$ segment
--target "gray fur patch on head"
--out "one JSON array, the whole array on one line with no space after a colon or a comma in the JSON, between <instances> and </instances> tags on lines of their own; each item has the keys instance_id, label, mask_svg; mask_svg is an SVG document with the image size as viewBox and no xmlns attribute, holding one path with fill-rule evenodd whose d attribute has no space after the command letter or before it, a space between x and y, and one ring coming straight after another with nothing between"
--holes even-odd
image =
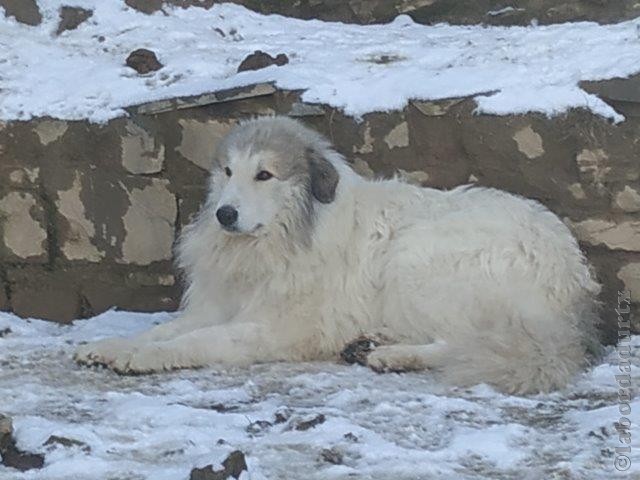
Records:
<instances>
[{"instance_id":1,"label":"gray fur patch on head","mask_svg":"<svg viewBox=\"0 0 640 480\"><path fill-rule=\"evenodd\" d=\"M319 202L327 204L332 202L335 198L336 189L339 181L339 176L337 171L333 165L320 153L312 149L308 151L310 171L311 191L313 195Z\"/></svg>"},{"instance_id":2,"label":"gray fur patch on head","mask_svg":"<svg viewBox=\"0 0 640 480\"><path fill-rule=\"evenodd\" d=\"M278 178L301 183L311 182L311 192L316 199L322 203L330 203L334 198L339 179L338 172L327 157L335 153L331 145L323 136L298 122L287 117L264 117L241 123L232 130L219 145L216 156L218 165L224 165L230 151L246 151L251 155L263 152L271 152L276 158L275 167Z\"/></svg>"}]
</instances>

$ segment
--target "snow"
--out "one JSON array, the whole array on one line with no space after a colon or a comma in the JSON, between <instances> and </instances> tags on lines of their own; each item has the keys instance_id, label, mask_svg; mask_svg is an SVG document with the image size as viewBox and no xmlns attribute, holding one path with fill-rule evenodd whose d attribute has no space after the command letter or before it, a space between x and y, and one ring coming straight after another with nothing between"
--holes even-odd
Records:
<instances>
[{"instance_id":1,"label":"snow","mask_svg":"<svg viewBox=\"0 0 640 480\"><path fill-rule=\"evenodd\" d=\"M128 336L171 318L169 313L146 314L110 311L95 318L64 326L37 320L22 320L8 313L0 313L0 331L8 327L12 331L0 339L0 411L14 418L15 435L19 448L46 454L45 468L22 473L0 466L1 480L123 479L186 480L192 467L220 463L235 448L245 452L250 471L242 479L451 479L520 479L561 478L587 480L613 478L613 449L620 444L613 425L620 417L615 376L618 372L616 352L611 349L602 362L579 377L564 391L528 397L505 396L484 385L462 389L439 384L429 373L378 375L362 367L329 362L259 365L250 368L208 369L124 378L104 369L79 367L72 362L71 353L80 342L112 336ZM91 449L43 444L52 434L85 442ZM640 337L633 338L633 385L640 384ZM312 418L321 413L326 416L325 422L303 432L291 427L299 420ZM332 447L343 455L343 465L334 465L321 460L321 450ZM285 423L247 430L252 421L273 421L277 411L289 417ZM632 438L635 445L640 411L640 399L631 403ZM627 478L635 478L640 472L640 453L634 446Z\"/></svg>"},{"instance_id":2,"label":"snow","mask_svg":"<svg viewBox=\"0 0 640 480\"><path fill-rule=\"evenodd\" d=\"M522 11L526 11L525 10L524 8L515 8L511 6L509 6L496 10L494 10L487 12L487 15L492 16L499 16L503 15L507 13Z\"/></svg>"},{"instance_id":3,"label":"snow","mask_svg":"<svg viewBox=\"0 0 640 480\"><path fill-rule=\"evenodd\" d=\"M410 99L438 99L473 95L478 100L478 112L495 114L538 112L553 116L579 106L617 122L624 118L602 100L581 90L579 81L625 77L640 71L640 19L609 26L583 22L547 26L505 27L419 25L403 14L386 25L361 26L260 15L235 4L216 4L211 10L167 8L149 16L126 7L123 2L98 0L38 0L45 21L39 27L28 27L0 14L0 120L23 120L43 116L73 120L85 118L100 123L125 114L124 107L161 99L198 94L261 82L273 82L282 89L304 90L302 97L305 102L329 104L357 118L369 112L402 109ZM281 67L235 73L244 57L258 48L271 54L286 53L291 63ZM165 67L143 77L123 64L129 53L138 47L154 50ZM75 30L56 35L59 8L62 4L94 9L94 15Z\"/></svg>"}]
</instances>

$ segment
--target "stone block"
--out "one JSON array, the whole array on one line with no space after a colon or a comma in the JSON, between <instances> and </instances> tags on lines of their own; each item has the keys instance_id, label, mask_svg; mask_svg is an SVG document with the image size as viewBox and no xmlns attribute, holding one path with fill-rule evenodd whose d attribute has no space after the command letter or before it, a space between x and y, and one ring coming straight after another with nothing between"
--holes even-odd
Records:
<instances>
[{"instance_id":1,"label":"stone block","mask_svg":"<svg viewBox=\"0 0 640 480\"><path fill-rule=\"evenodd\" d=\"M193 222L205 201L206 197L206 190L202 188L193 187L195 188L185 188L180 193L178 204L179 216L178 214L179 221L178 228L182 229L187 225Z\"/></svg>"},{"instance_id":2,"label":"stone block","mask_svg":"<svg viewBox=\"0 0 640 480\"><path fill-rule=\"evenodd\" d=\"M32 193L13 190L0 198L0 230L2 234L3 249L6 255L13 260L35 262L46 262L48 258L47 251L47 231L44 225L44 210L38 200Z\"/></svg>"},{"instance_id":3,"label":"stone block","mask_svg":"<svg viewBox=\"0 0 640 480\"><path fill-rule=\"evenodd\" d=\"M46 146L60 139L66 132L68 128L68 124L66 121L56 120L42 120L33 128L43 146Z\"/></svg>"},{"instance_id":4,"label":"stone block","mask_svg":"<svg viewBox=\"0 0 640 480\"><path fill-rule=\"evenodd\" d=\"M403 121L395 126L393 128L384 138L384 141L390 150L391 149L409 146L409 130L407 122Z\"/></svg>"},{"instance_id":5,"label":"stone block","mask_svg":"<svg viewBox=\"0 0 640 480\"><path fill-rule=\"evenodd\" d=\"M623 190L617 193L614 198L614 205L616 208L629 213L633 213L640 212L640 194L638 190L626 185Z\"/></svg>"},{"instance_id":6,"label":"stone block","mask_svg":"<svg viewBox=\"0 0 640 480\"><path fill-rule=\"evenodd\" d=\"M426 116L443 116L447 114L452 107L462 102L465 98L453 98L455 99L450 99L435 101L414 101L410 103L421 113Z\"/></svg>"},{"instance_id":7,"label":"stone block","mask_svg":"<svg viewBox=\"0 0 640 480\"><path fill-rule=\"evenodd\" d=\"M155 101L140 105L131 107L128 110L133 113L149 115L163 113L178 110L189 109L244 99L270 95L276 92L275 87L269 83L262 83L220 91L185 97Z\"/></svg>"},{"instance_id":8,"label":"stone block","mask_svg":"<svg viewBox=\"0 0 640 480\"><path fill-rule=\"evenodd\" d=\"M70 188L58 191L55 203L59 214L66 220L67 228L59 228L60 234L58 240L62 254L68 260L81 260L93 262L99 262L106 254L97 248L93 241L96 234L96 228L94 222L88 218L88 213L81 195L83 189L80 172L74 172L74 179Z\"/></svg>"},{"instance_id":9,"label":"stone block","mask_svg":"<svg viewBox=\"0 0 640 480\"><path fill-rule=\"evenodd\" d=\"M25 318L36 318L50 320L62 323L68 323L80 316L81 312L80 298L78 294L77 279L72 273L64 270L50 271L34 266L9 269L7 275L11 291L11 302L12 310L18 315Z\"/></svg>"},{"instance_id":10,"label":"stone block","mask_svg":"<svg viewBox=\"0 0 640 480\"><path fill-rule=\"evenodd\" d=\"M519 151L529 159L534 159L542 156L545 152L543 145L542 137L537 132L532 129L531 125L527 125L527 126L518 130L513 137L517 145Z\"/></svg>"},{"instance_id":11,"label":"stone block","mask_svg":"<svg viewBox=\"0 0 640 480\"><path fill-rule=\"evenodd\" d=\"M621 250L633 252L640 252L640 221L628 220L615 221L595 218L574 223L569 220L567 222L572 229L579 240L594 246L603 245L613 250Z\"/></svg>"},{"instance_id":12,"label":"stone block","mask_svg":"<svg viewBox=\"0 0 640 480\"><path fill-rule=\"evenodd\" d=\"M94 266L84 271L81 275L85 280L80 288L82 296L91 315L96 315L115 307L124 310L149 312L158 311L172 311L178 308L182 289L169 269L169 264L165 269L156 273L146 270L136 270L132 271L128 268L98 268Z\"/></svg>"},{"instance_id":13,"label":"stone block","mask_svg":"<svg viewBox=\"0 0 640 480\"><path fill-rule=\"evenodd\" d=\"M214 155L217 144L231 128L233 124L229 122L223 122L215 120L201 121L193 119L183 119L178 121L182 131L182 138L177 150L182 156L201 168L207 171L211 170Z\"/></svg>"},{"instance_id":14,"label":"stone block","mask_svg":"<svg viewBox=\"0 0 640 480\"><path fill-rule=\"evenodd\" d=\"M145 265L164 260L172 260L172 248L175 237L175 223L177 215L177 204L175 195L168 188L169 182L165 179L150 179L150 183L140 188L132 188L128 190L130 204L123 218L125 233L121 257L117 260L122 263Z\"/></svg>"},{"instance_id":15,"label":"stone block","mask_svg":"<svg viewBox=\"0 0 640 480\"><path fill-rule=\"evenodd\" d=\"M632 302L640 302L640 262L633 262L625 265L618 271L617 276L623 283L626 290L630 291Z\"/></svg>"},{"instance_id":16,"label":"stone block","mask_svg":"<svg viewBox=\"0 0 640 480\"><path fill-rule=\"evenodd\" d=\"M26 25L35 26L39 25L42 21L42 15L37 4L36 0L0 0L0 7L3 7L5 11L5 16L10 17L14 17L18 22L26 24Z\"/></svg>"},{"instance_id":17,"label":"stone block","mask_svg":"<svg viewBox=\"0 0 640 480\"><path fill-rule=\"evenodd\" d=\"M159 142L147 131L130 120L126 126L126 133L122 138L121 142L122 156L122 164L127 171L134 174L151 174L160 172L163 168L164 162L164 146Z\"/></svg>"}]
</instances>

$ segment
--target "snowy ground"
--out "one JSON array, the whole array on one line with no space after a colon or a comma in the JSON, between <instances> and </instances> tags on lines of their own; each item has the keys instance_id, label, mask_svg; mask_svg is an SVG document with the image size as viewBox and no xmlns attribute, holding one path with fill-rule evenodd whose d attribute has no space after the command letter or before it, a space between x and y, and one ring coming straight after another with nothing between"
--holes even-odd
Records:
<instances>
[{"instance_id":1,"label":"snowy ground","mask_svg":"<svg viewBox=\"0 0 640 480\"><path fill-rule=\"evenodd\" d=\"M579 81L627 76L640 71L640 19L615 25L600 26L592 22L530 27L424 26L413 23L409 16L400 16L392 23L379 26L360 26L259 15L236 5L220 4L210 10L169 8L150 16L136 11L115 0L37 0L46 20L38 27L28 27L0 15L0 121L46 116L68 119L88 118L100 122L125 114L122 107L158 99L202 93L269 80L286 89L305 89L303 100L333 105L356 117L368 112L402 108L409 99L431 99L475 95L481 112L502 114L535 111L556 114L572 107L584 107L619 122L623 118L608 105L577 87ZM258 48L273 55L286 52L290 59L289 65L236 74L241 59ZM143 47L156 51L165 68L143 77L123 64L130 51ZM61 4L94 9L94 15L77 29L55 36Z\"/></svg>"},{"instance_id":2,"label":"snowy ground","mask_svg":"<svg viewBox=\"0 0 640 480\"><path fill-rule=\"evenodd\" d=\"M618 419L615 352L601 364L579 378L564 392L525 398L501 395L484 385L465 390L439 385L427 374L398 374L378 375L362 367L325 363L260 365L249 369L186 371L139 377L120 377L107 370L82 368L72 364L71 353L78 342L114 335L128 335L169 318L169 314L140 314L109 312L93 319L62 327L43 321L25 321L0 312L0 331L8 327L12 331L0 340L0 411L13 417L18 446L25 450L46 453L45 469L20 473L0 466L0 479L92 480L121 479L186 480L191 468L221 461L235 448L246 452L251 479L394 479L519 479L599 480L613 478L613 448L620 445L613 426ZM92 449L88 453L76 447L42 446L51 434L83 441ZM326 421L306 431L295 431L293 424L320 414L325 415ZM332 447L344 457L341 466L321 460L321 450ZM632 403L632 436L640 436L640 399ZM640 338L634 340L634 385L640 384ZM639 478L640 453L635 447L630 470L622 478ZM277 412L287 415L288 421L259 429L252 421L273 421Z\"/></svg>"}]
</instances>

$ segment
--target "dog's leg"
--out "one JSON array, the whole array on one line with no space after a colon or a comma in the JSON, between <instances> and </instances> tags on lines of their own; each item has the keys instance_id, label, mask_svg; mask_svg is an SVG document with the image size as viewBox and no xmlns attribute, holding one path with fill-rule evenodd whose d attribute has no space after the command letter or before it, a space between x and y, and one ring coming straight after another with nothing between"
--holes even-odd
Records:
<instances>
[{"instance_id":1,"label":"dog's leg","mask_svg":"<svg viewBox=\"0 0 640 480\"><path fill-rule=\"evenodd\" d=\"M130 338L116 337L89 343L78 347L74 355L74 360L79 363L89 365L99 364L104 365L109 365L115 362L117 358L122 358L146 346L150 346L157 342L168 341L188 332L202 328L208 324L222 323L222 317L215 311L208 315L196 315L185 313L171 321L154 327L142 333Z\"/></svg>"},{"instance_id":2,"label":"dog's leg","mask_svg":"<svg viewBox=\"0 0 640 480\"><path fill-rule=\"evenodd\" d=\"M386 372L413 371L439 367L445 363L449 350L445 342L433 342L435 343L424 345L389 345L376 347L367 357L367 365L375 371L380 372Z\"/></svg>"},{"instance_id":3,"label":"dog's leg","mask_svg":"<svg viewBox=\"0 0 640 480\"><path fill-rule=\"evenodd\" d=\"M208 327L192 331L171 340L141 344L132 349L121 350L107 365L115 371L125 374L148 373L166 370L201 367L219 364L244 365L257 362L276 360L280 350L269 342L267 332L257 323L233 323Z\"/></svg>"}]
</instances>

